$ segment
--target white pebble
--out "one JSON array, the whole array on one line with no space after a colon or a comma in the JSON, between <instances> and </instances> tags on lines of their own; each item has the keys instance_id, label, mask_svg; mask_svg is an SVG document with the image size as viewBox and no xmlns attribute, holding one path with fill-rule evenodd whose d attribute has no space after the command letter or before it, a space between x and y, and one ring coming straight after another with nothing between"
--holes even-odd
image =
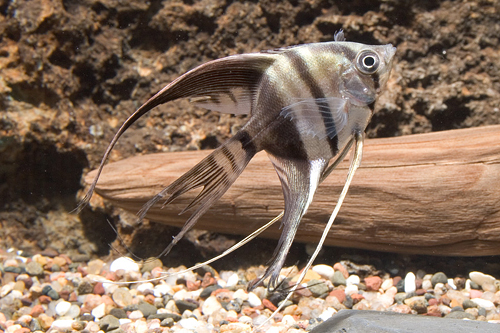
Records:
<instances>
[{"instance_id":1,"label":"white pebble","mask_svg":"<svg viewBox=\"0 0 500 333\"><path fill-rule=\"evenodd\" d=\"M150 292L154 291L154 286L151 282L147 282L145 283L139 284L137 287L137 291L143 294L147 293L145 292Z\"/></svg>"},{"instance_id":2,"label":"white pebble","mask_svg":"<svg viewBox=\"0 0 500 333\"><path fill-rule=\"evenodd\" d=\"M69 310L72 304L66 301L62 301L58 303L57 304L55 307L55 311L58 316L64 316Z\"/></svg>"},{"instance_id":3,"label":"white pebble","mask_svg":"<svg viewBox=\"0 0 500 333\"><path fill-rule=\"evenodd\" d=\"M431 290L433 289L431 280L423 280L422 285L422 289L427 290L425 291Z\"/></svg>"},{"instance_id":4,"label":"white pebble","mask_svg":"<svg viewBox=\"0 0 500 333\"><path fill-rule=\"evenodd\" d=\"M128 315L128 318L132 320L136 320L142 318L143 318L143 313L141 311L137 310L133 311Z\"/></svg>"},{"instance_id":5,"label":"white pebble","mask_svg":"<svg viewBox=\"0 0 500 333\"><path fill-rule=\"evenodd\" d=\"M2 298L9 294L13 289L14 283L10 283L5 285L0 289L0 297Z\"/></svg>"},{"instance_id":6,"label":"white pebble","mask_svg":"<svg viewBox=\"0 0 500 333\"><path fill-rule=\"evenodd\" d=\"M471 289L471 280L469 279L467 279L465 283L465 290L470 291Z\"/></svg>"},{"instance_id":7,"label":"white pebble","mask_svg":"<svg viewBox=\"0 0 500 333\"><path fill-rule=\"evenodd\" d=\"M416 290L416 284L415 282L416 278L414 273L413 272L409 272L405 277L404 284L404 289L405 293L414 293Z\"/></svg>"},{"instance_id":8,"label":"white pebble","mask_svg":"<svg viewBox=\"0 0 500 333\"><path fill-rule=\"evenodd\" d=\"M237 285L238 284L239 278L237 274L235 273L228 278L226 283L226 287L233 287Z\"/></svg>"},{"instance_id":9,"label":"white pebble","mask_svg":"<svg viewBox=\"0 0 500 333\"><path fill-rule=\"evenodd\" d=\"M13 324L15 325L12 325L8 327L7 328L6 333L13 333L18 330L22 329L22 326L18 324Z\"/></svg>"},{"instance_id":10,"label":"white pebble","mask_svg":"<svg viewBox=\"0 0 500 333\"><path fill-rule=\"evenodd\" d=\"M457 288L453 280L454 279L449 278L447 283L452 289L456 290Z\"/></svg>"},{"instance_id":11,"label":"white pebble","mask_svg":"<svg viewBox=\"0 0 500 333\"><path fill-rule=\"evenodd\" d=\"M346 295L351 295L357 293L358 293L358 286L356 285L350 285L346 286L346 287L344 291Z\"/></svg>"},{"instance_id":12,"label":"white pebble","mask_svg":"<svg viewBox=\"0 0 500 333\"><path fill-rule=\"evenodd\" d=\"M118 270L131 271L139 272L140 269L138 264L133 260L131 258L125 257L120 257L113 261L110 266L110 272L114 272Z\"/></svg>"},{"instance_id":13,"label":"white pebble","mask_svg":"<svg viewBox=\"0 0 500 333\"><path fill-rule=\"evenodd\" d=\"M333 316L333 315L338 312L334 309L335 308L329 307L323 311L319 316L323 321L325 321Z\"/></svg>"},{"instance_id":14,"label":"white pebble","mask_svg":"<svg viewBox=\"0 0 500 333\"><path fill-rule=\"evenodd\" d=\"M91 312L91 313L95 318L99 319L103 317L104 317L105 313L105 303L102 303L94 308Z\"/></svg>"},{"instance_id":15,"label":"white pebble","mask_svg":"<svg viewBox=\"0 0 500 333\"><path fill-rule=\"evenodd\" d=\"M494 284L495 280L495 279L493 276L485 274L480 272L475 271L469 273L469 276L471 280L480 286L481 286L486 283L487 284Z\"/></svg>"},{"instance_id":16,"label":"white pebble","mask_svg":"<svg viewBox=\"0 0 500 333\"><path fill-rule=\"evenodd\" d=\"M393 279L391 278L384 280L381 286L381 289L385 291L387 290L393 286Z\"/></svg>"},{"instance_id":17,"label":"white pebble","mask_svg":"<svg viewBox=\"0 0 500 333\"><path fill-rule=\"evenodd\" d=\"M74 320L68 320L64 319L62 320L56 320L52 323L51 328L51 330L57 330L57 329L66 331L67 330L71 330L72 328L72 323L76 321Z\"/></svg>"},{"instance_id":18,"label":"white pebble","mask_svg":"<svg viewBox=\"0 0 500 333\"><path fill-rule=\"evenodd\" d=\"M262 303L261 299L255 294L253 292L249 292L251 293L248 293L248 301L251 307L258 307L263 304ZM234 295L233 296L234 298Z\"/></svg>"},{"instance_id":19,"label":"white pebble","mask_svg":"<svg viewBox=\"0 0 500 333\"><path fill-rule=\"evenodd\" d=\"M182 327L189 330L194 330L200 326L200 324L197 319L193 318L184 318L179 321L178 324Z\"/></svg>"},{"instance_id":20,"label":"white pebble","mask_svg":"<svg viewBox=\"0 0 500 333\"><path fill-rule=\"evenodd\" d=\"M282 321L281 321L284 325L289 326L295 325L296 323L295 319L290 315L285 315L284 317L283 315Z\"/></svg>"},{"instance_id":21,"label":"white pebble","mask_svg":"<svg viewBox=\"0 0 500 333\"><path fill-rule=\"evenodd\" d=\"M360 281L360 277L354 274L352 275L350 275L346 280L346 284L347 286L352 285L359 285Z\"/></svg>"},{"instance_id":22,"label":"white pebble","mask_svg":"<svg viewBox=\"0 0 500 333\"><path fill-rule=\"evenodd\" d=\"M134 327L134 331L133 329L132 332L139 333L146 333L148 330L148 326L146 322L141 320L138 320L133 323Z\"/></svg>"},{"instance_id":23,"label":"white pebble","mask_svg":"<svg viewBox=\"0 0 500 333\"><path fill-rule=\"evenodd\" d=\"M334 273L334 268L328 265L320 264L321 265L317 265L313 266L312 270L324 278L325 278L329 280L333 277Z\"/></svg>"},{"instance_id":24,"label":"white pebble","mask_svg":"<svg viewBox=\"0 0 500 333\"><path fill-rule=\"evenodd\" d=\"M252 324L252 320L253 321L251 317L243 315L244 316L242 316L237 320L241 323Z\"/></svg>"},{"instance_id":25,"label":"white pebble","mask_svg":"<svg viewBox=\"0 0 500 333\"><path fill-rule=\"evenodd\" d=\"M171 287L167 284L158 284L160 285L156 285L153 290L153 295L156 297L161 297L170 293L173 294L173 291Z\"/></svg>"},{"instance_id":26,"label":"white pebble","mask_svg":"<svg viewBox=\"0 0 500 333\"><path fill-rule=\"evenodd\" d=\"M495 307L494 303L488 300L483 299L479 298L474 298L470 300L475 303L477 306L482 307L489 311L490 310L494 310L495 308Z\"/></svg>"},{"instance_id":27,"label":"white pebble","mask_svg":"<svg viewBox=\"0 0 500 333\"><path fill-rule=\"evenodd\" d=\"M248 293L242 289L238 289L238 290L234 292L233 297L234 299L238 298L244 301L248 300Z\"/></svg>"},{"instance_id":28,"label":"white pebble","mask_svg":"<svg viewBox=\"0 0 500 333\"><path fill-rule=\"evenodd\" d=\"M202 306L202 313L205 315L211 315L222 308L222 305L220 304L215 296L209 296L204 302Z\"/></svg>"},{"instance_id":29,"label":"white pebble","mask_svg":"<svg viewBox=\"0 0 500 333\"><path fill-rule=\"evenodd\" d=\"M127 318L120 318L119 321L120 326L123 325L124 325L128 324L132 322L132 320Z\"/></svg>"}]
</instances>

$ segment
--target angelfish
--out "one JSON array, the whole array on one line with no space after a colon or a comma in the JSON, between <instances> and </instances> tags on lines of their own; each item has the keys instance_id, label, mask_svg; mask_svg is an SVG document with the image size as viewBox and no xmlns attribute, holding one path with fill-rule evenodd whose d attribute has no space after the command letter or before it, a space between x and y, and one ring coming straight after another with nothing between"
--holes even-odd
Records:
<instances>
[{"instance_id":1,"label":"angelfish","mask_svg":"<svg viewBox=\"0 0 500 333\"><path fill-rule=\"evenodd\" d=\"M250 114L248 121L234 136L145 204L139 215L142 219L151 207L159 201L165 206L184 193L196 188L203 187L200 193L182 212L193 210L182 228L162 254L166 254L198 220L228 189L242 172L255 154L262 150L266 151L281 181L285 204L281 237L267 270L260 280L270 277L269 286L277 286L279 275L302 217L306 212L331 159L339 154L354 137L361 138L374 110L374 102L383 89L388 79L396 49L391 45L374 46L345 41L343 33L339 31L332 42L312 43L268 51L230 56L203 64L184 74L166 86L146 102L123 123L106 150L96 176L80 207L89 201L105 162L120 136L139 118L156 106L180 98L189 98L197 105L214 111L236 114Z\"/></svg>"}]
</instances>

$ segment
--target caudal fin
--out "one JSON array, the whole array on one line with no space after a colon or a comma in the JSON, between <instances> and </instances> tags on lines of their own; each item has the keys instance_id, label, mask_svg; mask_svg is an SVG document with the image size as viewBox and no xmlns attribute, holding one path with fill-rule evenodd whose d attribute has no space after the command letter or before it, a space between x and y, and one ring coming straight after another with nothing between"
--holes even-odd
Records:
<instances>
[{"instance_id":1,"label":"caudal fin","mask_svg":"<svg viewBox=\"0 0 500 333\"><path fill-rule=\"evenodd\" d=\"M145 217L149 209L157 203L163 200L163 207L171 202L183 194L195 188L203 187L203 189L198 195L180 214L192 209L196 209L185 223L179 234L175 236L171 243L160 255L166 255L171 249L184 235L188 231L195 225L198 220L229 188L243 171L251 159L257 151L249 139L245 132L239 132L225 144L215 150L190 170L167 187L146 203L139 213L140 220Z\"/></svg>"}]
</instances>

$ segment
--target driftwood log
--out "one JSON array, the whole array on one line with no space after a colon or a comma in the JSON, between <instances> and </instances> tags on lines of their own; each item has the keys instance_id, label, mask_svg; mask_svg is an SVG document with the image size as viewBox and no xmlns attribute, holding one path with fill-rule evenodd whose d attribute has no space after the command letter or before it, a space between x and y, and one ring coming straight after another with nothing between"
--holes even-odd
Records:
<instances>
[{"instance_id":1,"label":"driftwood log","mask_svg":"<svg viewBox=\"0 0 500 333\"><path fill-rule=\"evenodd\" d=\"M483 127L390 138L366 140L362 164L355 177L344 204L326 242L328 245L415 254L474 256L500 255L500 126ZM196 228L234 234L247 235L281 212L283 205L283 196L279 181L265 153L260 153L251 162L245 171L219 202L215 204L199 222ZM208 151L162 153L134 157L106 165L96 189L97 193L117 206L135 213L154 195L206 156ZM349 161L345 159L319 188L308 212L303 219L296 237L296 241L316 243L334 206L345 180ZM147 216L150 220L181 227L190 213L179 216L178 212L193 199L196 193L189 193L163 209L155 206ZM280 234L278 222L262 235L276 239ZM94 170L85 178L89 184L95 175Z\"/></svg>"}]
</instances>

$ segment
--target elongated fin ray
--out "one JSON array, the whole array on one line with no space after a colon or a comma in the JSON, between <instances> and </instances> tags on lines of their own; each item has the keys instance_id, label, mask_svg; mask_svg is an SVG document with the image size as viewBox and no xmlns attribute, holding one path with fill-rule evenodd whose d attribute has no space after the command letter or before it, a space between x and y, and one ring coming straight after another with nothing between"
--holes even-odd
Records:
<instances>
[{"instance_id":1,"label":"elongated fin ray","mask_svg":"<svg viewBox=\"0 0 500 333\"><path fill-rule=\"evenodd\" d=\"M301 284L307 272L311 267L314 261L318 255L327 237L346 196L355 173L361 163L363 146L363 133L356 131L354 134L355 147L351 161L347 177L342 191L335 207L323 232L320 240L313 254L299 276L298 280L278 307L269 318L256 328L258 329L264 325L280 311L282 310L286 303Z\"/></svg>"},{"instance_id":2,"label":"elongated fin ray","mask_svg":"<svg viewBox=\"0 0 500 333\"><path fill-rule=\"evenodd\" d=\"M250 160L257 151L249 145L244 145L245 140L242 140L243 132L239 132L225 144L215 150L198 164L159 193L144 205L139 214L139 218L143 219L146 215L149 209L158 202L163 200L163 206L167 205L184 193L196 188L203 187L202 191L198 195L180 214L194 208L196 209L185 223L181 230L167 247L159 256L168 254L173 246L183 237L185 233L191 229L202 215L225 193L238 177L245 168Z\"/></svg>"},{"instance_id":3,"label":"elongated fin ray","mask_svg":"<svg viewBox=\"0 0 500 333\"><path fill-rule=\"evenodd\" d=\"M298 131L303 134L317 137L323 140L326 136L333 138L346 126L348 118L346 110L346 100L341 98L331 97L326 98L302 98L290 105L282 109L280 114L284 117L293 120Z\"/></svg>"},{"instance_id":4,"label":"elongated fin ray","mask_svg":"<svg viewBox=\"0 0 500 333\"><path fill-rule=\"evenodd\" d=\"M157 106L176 99L191 97L201 97L207 105L207 98L214 104L223 96L231 96L234 106L233 113L250 113L256 88L265 70L274 62L276 55L261 53L253 53L249 54L237 55L211 61L199 66L176 79L161 90L147 101L124 122L115 135L105 151L96 175L88 191L75 210L79 212L89 202L106 161L119 138L132 124L149 111ZM218 109L230 112L231 108L225 106ZM234 94L233 89L238 89L238 94Z\"/></svg>"}]
</instances>

